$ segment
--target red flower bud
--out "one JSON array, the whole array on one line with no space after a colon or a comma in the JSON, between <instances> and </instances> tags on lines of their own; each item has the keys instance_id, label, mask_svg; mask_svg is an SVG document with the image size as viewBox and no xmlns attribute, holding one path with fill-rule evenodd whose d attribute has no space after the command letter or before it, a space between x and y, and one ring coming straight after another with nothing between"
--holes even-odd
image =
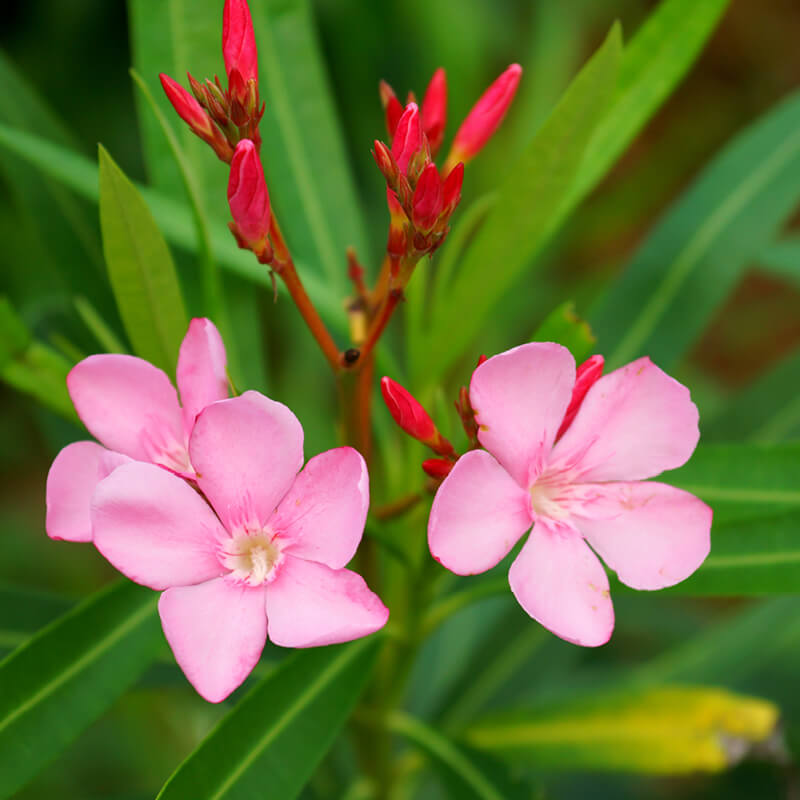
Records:
<instances>
[{"instance_id":1,"label":"red flower bud","mask_svg":"<svg viewBox=\"0 0 800 800\"><path fill-rule=\"evenodd\" d=\"M381 391L385 402L395 422L409 435L423 442L433 441L437 438L438 432L431 418L417 400L405 389L399 384L386 376L381 379Z\"/></svg>"},{"instance_id":2,"label":"red flower bud","mask_svg":"<svg viewBox=\"0 0 800 800\"><path fill-rule=\"evenodd\" d=\"M422 105L422 125L424 132L428 139L432 155L436 155L440 149L444 136L446 122L447 102L447 85L445 72L442 67L435 71L427 88Z\"/></svg>"},{"instance_id":3,"label":"red flower bud","mask_svg":"<svg viewBox=\"0 0 800 800\"><path fill-rule=\"evenodd\" d=\"M257 51L251 15L246 0L226 0L223 12L223 29L222 42L224 62L228 77L234 69L238 70L245 84L251 80L258 81Z\"/></svg>"},{"instance_id":4,"label":"red flower bud","mask_svg":"<svg viewBox=\"0 0 800 800\"><path fill-rule=\"evenodd\" d=\"M389 84L384 81L380 81L379 86L379 92L385 116L386 127L390 143L394 136L397 124L403 112L403 107Z\"/></svg>"},{"instance_id":5,"label":"red flower bud","mask_svg":"<svg viewBox=\"0 0 800 800\"><path fill-rule=\"evenodd\" d=\"M374 145L373 156L379 168L390 186L394 185L397 180L399 172L398 167L393 158L390 149L381 141L375 140Z\"/></svg>"},{"instance_id":6,"label":"red flower bud","mask_svg":"<svg viewBox=\"0 0 800 800\"><path fill-rule=\"evenodd\" d=\"M412 204L412 219L415 227L419 232L428 233L433 229L442 210L442 201L443 195L442 182L435 164L431 162L423 170L419 178L414 192Z\"/></svg>"},{"instance_id":7,"label":"red flower bud","mask_svg":"<svg viewBox=\"0 0 800 800\"><path fill-rule=\"evenodd\" d=\"M464 166L463 162L459 162L449 173L444 181L443 190L443 211L449 217L458 205L461 199L461 191L463 183L464 171Z\"/></svg>"},{"instance_id":8,"label":"red flower bud","mask_svg":"<svg viewBox=\"0 0 800 800\"><path fill-rule=\"evenodd\" d=\"M464 120L456 134L447 162L451 166L459 161L468 162L480 151L497 129L504 117L514 97L523 69L517 64L513 64L496 79L480 98Z\"/></svg>"},{"instance_id":9,"label":"red flower bud","mask_svg":"<svg viewBox=\"0 0 800 800\"><path fill-rule=\"evenodd\" d=\"M166 74L161 73L159 77L163 88L170 102L178 114L190 127L193 132L212 147L220 159L229 163L233 155L233 150L222 133L216 126L209 115L193 95Z\"/></svg>"},{"instance_id":10,"label":"red flower bud","mask_svg":"<svg viewBox=\"0 0 800 800\"><path fill-rule=\"evenodd\" d=\"M232 215L240 235L254 250L264 245L270 228L271 215L269 196L262 166L255 146L251 140L243 139L237 144L232 161L227 194Z\"/></svg>"},{"instance_id":11,"label":"red flower bud","mask_svg":"<svg viewBox=\"0 0 800 800\"><path fill-rule=\"evenodd\" d=\"M416 104L410 103L405 109L397 124L393 140L391 152L401 172L406 173L408 165L412 158L423 146L423 135L419 110Z\"/></svg>"},{"instance_id":12,"label":"red flower bud","mask_svg":"<svg viewBox=\"0 0 800 800\"><path fill-rule=\"evenodd\" d=\"M604 359L602 355L594 355L581 364L576 370L576 380L570 402L556 438L560 438L572 423L589 389L602 375L604 364Z\"/></svg>"},{"instance_id":13,"label":"red flower bud","mask_svg":"<svg viewBox=\"0 0 800 800\"><path fill-rule=\"evenodd\" d=\"M455 463L447 459L431 458L422 462L422 469L431 477L438 480L443 480L450 473Z\"/></svg>"}]
</instances>

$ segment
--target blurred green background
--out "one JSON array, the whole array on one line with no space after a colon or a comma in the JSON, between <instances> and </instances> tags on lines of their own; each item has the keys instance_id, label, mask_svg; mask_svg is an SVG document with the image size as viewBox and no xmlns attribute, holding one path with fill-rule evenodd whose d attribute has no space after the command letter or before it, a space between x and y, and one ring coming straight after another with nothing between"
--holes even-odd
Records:
<instances>
[{"instance_id":1,"label":"blurred green background","mask_svg":"<svg viewBox=\"0 0 800 800\"><path fill-rule=\"evenodd\" d=\"M371 241L362 259L375 267L383 245L385 218L382 181L369 153L373 139L385 136L376 82L386 78L402 97L409 88L421 95L435 67L447 68L450 90L449 135L485 86L512 60L526 69L514 110L494 141L468 171L464 204L496 184L511 152L519 151L616 18L621 20L626 40L656 4L642 0L402 0L315 0L314 11ZM487 331L480 349L489 354L524 341L546 313L564 299L575 299L578 312L586 315L604 282L619 270L660 214L730 137L796 87L800 70L800 6L793 0L734 0L692 72L547 250L548 271L508 297L504 325ZM785 634L800 614L800 600L704 601L627 594L616 598L618 627L611 645L597 652L582 651L547 635L511 674L506 696L568 692L666 660L668 673L692 681L727 685L775 700L785 712L789 744L800 747L800 704L794 684L800 665L800 637ZM129 67L132 62L125 3L102 0L6 0L0 32L7 96L2 119L14 125L14 82L29 83L54 112L54 131L91 159L100 141L134 180L147 183ZM36 335L71 357L101 349L73 307L76 290L87 296L121 337L123 332L102 269L96 229L78 241L39 194L34 171L0 152L0 288ZM18 796L27 800L54 796L71 800L151 798L177 764L203 736L222 711L201 702L173 669L156 669ZM61 445L81 435L74 427L0 383L0 581L53 595L32 597L31 609L61 608L66 598L83 596L109 580L113 571L92 548L52 542L44 536L44 483L50 461ZM701 407L701 420L711 418L721 399L766 372L800 345L800 265L783 275L762 263L753 263L681 369ZM264 389L294 408L306 428L309 454L336 443L330 424L334 395L321 361L284 299L274 306L269 292L228 278L234 309L267 355L265 370L244 351L241 374L248 388ZM774 757L717 776L661 780L611 776L538 775L544 798L676 797L691 798L800 797L793 760L777 764ZM8 630L33 630L46 620L27 608L0 606L0 645L5 651L17 642ZM720 644L699 666L691 660L691 644L706 636ZM194 260L176 254L192 309ZM418 681L410 702L421 713L432 713L423 681ZM97 228L96 208L68 194L67 208L82 209ZM330 776L320 775L317 796L325 797ZM666 655L686 643L685 662ZM298 363L308 366L301 386L295 378ZM482 612L491 625L494 612L489 602ZM522 630L516 616L503 625Z\"/></svg>"}]
</instances>

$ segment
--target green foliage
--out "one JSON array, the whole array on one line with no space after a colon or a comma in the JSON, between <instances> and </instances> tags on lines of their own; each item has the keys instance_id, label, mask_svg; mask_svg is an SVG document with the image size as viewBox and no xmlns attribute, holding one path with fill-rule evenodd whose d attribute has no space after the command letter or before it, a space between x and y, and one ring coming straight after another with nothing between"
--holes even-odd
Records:
<instances>
[{"instance_id":1,"label":"green foliage","mask_svg":"<svg viewBox=\"0 0 800 800\"><path fill-rule=\"evenodd\" d=\"M591 355L596 339L588 323L576 314L574 303L567 301L552 311L537 329L531 337L531 341L545 342L550 341L560 343L569 349L578 364Z\"/></svg>"},{"instance_id":2,"label":"green foliage","mask_svg":"<svg viewBox=\"0 0 800 800\"><path fill-rule=\"evenodd\" d=\"M137 680L154 658L163 641L155 613L157 595L150 591L123 580L93 595L39 632L0 663L0 768L0 798L10 797Z\"/></svg>"},{"instance_id":3,"label":"green foliage","mask_svg":"<svg viewBox=\"0 0 800 800\"><path fill-rule=\"evenodd\" d=\"M291 800L296 797L330 746L352 710L368 679L377 653L376 638L367 638L351 644L312 649L298 652L265 677L220 723L168 781L158 796L159 800L240 800Z\"/></svg>"}]
</instances>

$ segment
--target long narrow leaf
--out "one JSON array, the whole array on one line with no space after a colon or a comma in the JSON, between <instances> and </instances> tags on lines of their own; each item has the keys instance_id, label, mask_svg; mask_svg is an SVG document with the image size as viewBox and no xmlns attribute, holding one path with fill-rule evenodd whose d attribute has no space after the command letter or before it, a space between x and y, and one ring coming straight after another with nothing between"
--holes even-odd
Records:
<instances>
[{"instance_id":1,"label":"long narrow leaf","mask_svg":"<svg viewBox=\"0 0 800 800\"><path fill-rule=\"evenodd\" d=\"M221 722L170 778L158 796L159 800L290 800L296 797L330 746L350 713L367 681L377 653L377 641L373 638L349 644L301 651L287 659L248 694Z\"/></svg>"},{"instance_id":2,"label":"long narrow leaf","mask_svg":"<svg viewBox=\"0 0 800 800\"><path fill-rule=\"evenodd\" d=\"M155 611L157 594L122 580L97 593L49 625L0 663L0 798L10 797L85 728L98 717L130 686L137 680L154 658L163 641Z\"/></svg>"}]
</instances>

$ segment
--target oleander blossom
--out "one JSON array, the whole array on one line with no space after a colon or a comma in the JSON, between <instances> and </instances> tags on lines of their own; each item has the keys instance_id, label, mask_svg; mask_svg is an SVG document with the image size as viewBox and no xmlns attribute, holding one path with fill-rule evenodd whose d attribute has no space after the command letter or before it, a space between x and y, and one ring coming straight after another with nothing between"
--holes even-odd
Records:
<instances>
[{"instance_id":1,"label":"oleander blossom","mask_svg":"<svg viewBox=\"0 0 800 800\"><path fill-rule=\"evenodd\" d=\"M78 441L63 448L54 461L48 474L46 492L46 531L52 539L91 542L90 503L95 487L117 467L132 460L152 463L191 480L194 475L187 444L197 415L206 405L229 396L225 349L218 330L209 319L194 318L180 347L177 365L177 383L181 400L166 373L141 358L118 354L94 355L84 359L71 370L67 378L68 391L80 419L98 442Z\"/></svg>"},{"instance_id":2,"label":"oleander blossom","mask_svg":"<svg viewBox=\"0 0 800 800\"><path fill-rule=\"evenodd\" d=\"M208 405L197 417L187 446L198 491L180 477L149 463L124 463L98 485L93 496L91 514L95 546L121 572L138 583L163 592L158 605L164 633L182 670L201 696L218 703L242 683L258 661L267 637L283 647L310 647L348 641L375 632L387 622L389 612L359 574L344 568L354 555L362 535L369 503L368 475L364 459L349 446L326 451L310 459L303 470L303 430L298 420L287 407L253 391Z\"/></svg>"},{"instance_id":3,"label":"oleander blossom","mask_svg":"<svg viewBox=\"0 0 800 800\"><path fill-rule=\"evenodd\" d=\"M555 343L528 343L486 360L473 372L469 395L479 427L478 439L485 450L473 450L460 458L437 492L430 515L428 537L432 556L460 576L484 572L500 562L532 525L532 531L509 570L509 582L513 593L528 614L563 639L588 647L607 643L613 630L614 618L607 576L598 554L625 584L637 589L659 589L683 581L700 566L710 549L711 509L695 496L666 484L647 480L686 462L699 442L698 413L687 389L644 357L596 380L586 392L571 423L560 432L573 396L586 388L576 385L575 362L567 349Z\"/></svg>"}]
</instances>

